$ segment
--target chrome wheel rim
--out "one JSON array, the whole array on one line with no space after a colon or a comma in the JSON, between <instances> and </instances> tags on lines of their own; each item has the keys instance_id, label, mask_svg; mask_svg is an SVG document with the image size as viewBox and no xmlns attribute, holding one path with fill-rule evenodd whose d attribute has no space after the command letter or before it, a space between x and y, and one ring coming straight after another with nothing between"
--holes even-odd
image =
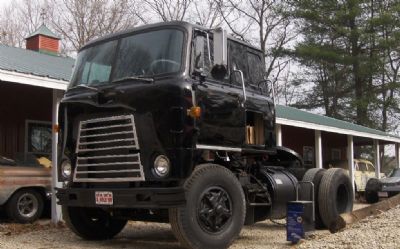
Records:
<instances>
[{"instance_id":1,"label":"chrome wheel rim","mask_svg":"<svg viewBox=\"0 0 400 249\"><path fill-rule=\"evenodd\" d=\"M31 193L23 193L18 199L17 204L17 208L19 213L22 217L29 218L33 217L37 212L38 211L39 203L36 197L36 196Z\"/></svg>"}]
</instances>

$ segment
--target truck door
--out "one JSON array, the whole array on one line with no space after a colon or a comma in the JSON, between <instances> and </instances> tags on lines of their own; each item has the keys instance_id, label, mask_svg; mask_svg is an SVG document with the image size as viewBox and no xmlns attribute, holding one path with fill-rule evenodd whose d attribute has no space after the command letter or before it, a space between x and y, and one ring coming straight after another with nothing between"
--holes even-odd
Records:
<instances>
[{"instance_id":1,"label":"truck door","mask_svg":"<svg viewBox=\"0 0 400 249\"><path fill-rule=\"evenodd\" d=\"M242 95L247 95L243 99L243 103L245 122L245 138L243 146L258 149L263 149L275 145L274 132L275 121L273 101L267 96L267 92L264 83L264 73L265 69L263 59L263 55L258 51L248 47L240 43L231 41L229 45L229 57L231 77L231 84L242 88ZM238 73L239 69L243 73L244 85L243 87L240 73Z\"/></svg>"},{"instance_id":2,"label":"truck door","mask_svg":"<svg viewBox=\"0 0 400 249\"><path fill-rule=\"evenodd\" d=\"M192 72L201 72L206 76L205 80L202 84L198 84L195 91L195 97L197 105L201 107L202 113L200 120L196 123L199 129L198 144L238 148L244 143L245 139L244 126L245 128L245 117L243 95L241 88L231 85L229 77L221 81L217 81L210 76L208 76L212 65L212 42L203 34L197 34L194 38L192 57Z\"/></svg>"}]
</instances>

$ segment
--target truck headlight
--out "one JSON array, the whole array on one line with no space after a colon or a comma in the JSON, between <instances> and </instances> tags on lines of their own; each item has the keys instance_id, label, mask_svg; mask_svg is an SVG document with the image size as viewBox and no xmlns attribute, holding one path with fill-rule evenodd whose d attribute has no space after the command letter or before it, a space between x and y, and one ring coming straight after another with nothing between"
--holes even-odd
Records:
<instances>
[{"instance_id":1,"label":"truck headlight","mask_svg":"<svg viewBox=\"0 0 400 249\"><path fill-rule=\"evenodd\" d=\"M70 161L68 160L64 160L61 165L61 173L64 178L69 178L71 176L72 170L72 166Z\"/></svg>"},{"instance_id":2,"label":"truck headlight","mask_svg":"<svg viewBox=\"0 0 400 249\"><path fill-rule=\"evenodd\" d=\"M164 177L168 175L170 170L170 163L169 158L163 155L158 155L160 156L157 156L154 162L154 171L156 175L160 177Z\"/></svg>"}]
</instances>

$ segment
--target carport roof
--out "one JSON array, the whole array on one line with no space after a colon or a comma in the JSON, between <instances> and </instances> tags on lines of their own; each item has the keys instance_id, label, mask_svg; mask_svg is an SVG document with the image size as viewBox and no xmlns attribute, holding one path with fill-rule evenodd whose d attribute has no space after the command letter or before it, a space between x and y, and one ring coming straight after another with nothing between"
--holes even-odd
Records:
<instances>
[{"instance_id":1,"label":"carport roof","mask_svg":"<svg viewBox=\"0 0 400 249\"><path fill-rule=\"evenodd\" d=\"M41 86L64 90L66 89L69 81L75 60L69 57L46 54L30 50L19 48L2 45L0 45L0 81L9 81L18 83L31 84L28 82L33 82L32 85L34 85L35 80L42 80L44 83L43 78L48 79L47 85L41 85Z\"/></svg>"},{"instance_id":2,"label":"carport roof","mask_svg":"<svg viewBox=\"0 0 400 249\"><path fill-rule=\"evenodd\" d=\"M344 121L321 115L315 114L305 111L301 110L291 107L280 105L276 105L276 114L277 118L276 123L286 125L294 126L298 127L311 129L343 134L369 138L382 140L394 142L400 142L400 137L378 130L359 125Z\"/></svg>"}]
</instances>

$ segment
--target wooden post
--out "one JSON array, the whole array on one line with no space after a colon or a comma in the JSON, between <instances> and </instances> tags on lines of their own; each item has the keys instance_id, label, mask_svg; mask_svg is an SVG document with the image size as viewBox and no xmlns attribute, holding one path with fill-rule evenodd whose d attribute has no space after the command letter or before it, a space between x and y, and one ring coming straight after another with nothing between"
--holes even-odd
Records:
<instances>
[{"instance_id":1,"label":"wooden post","mask_svg":"<svg viewBox=\"0 0 400 249\"><path fill-rule=\"evenodd\" d=\"M349 135L347 135L347 157L348 163L349 175L351 180L353 192L353 196L355 197L354 172L354 147L353 136Z\"/></svg>"},{"instance_id":2,"label":"wooden post","mask_svg":"<svg viewBox=\"0 0 400 249\"><path fill-rule=\"evenodd\" d=\"M395 151L396 163L396 167L399 168L400 168L400 158L399 154L400 155L399 151L400 147L398 143L396 143L395 146Z\"/></svg>"},{"instance_id":3,"label":"wooden post","mask_svg":"<svg viewBox=\"0 0 400 249\"><path fill-rule=\"evenodd\" d=\"M55 187L61 187L61 183L58 182L57 163L58 155L57 151L58 137L58 133L56 129L58 122L58 111L63 92L59 90L53 89L52 100L53 100L52 109L52 183L51 190L52 188L51 209L51 213L52 223L57 224L61 219L61 207L56 204Z\"/></svg>"},{"instance_id":4,"label":"wooden post","mask_svg":"<svg viewBox=\"0 0 400 249\"><path fill-rule=\"evenodd\" d=\"M315 130L315 152L316 168L322 168L322 144L321 131L319 130Z\"/></svg>"},{"instance_id":5,"label":"wooden post","mask_svg":"<svg viewBox=\"0 0 400 249\"><path fill-rule=\"evenodd\" d=\"M374 157L375 161L375 174L376 178L380 179L380 151L379 142L378 140L374 140L374 147L375 159Z\"/></svg>"},{"instance_id":6,"label":"wooden post","mask_svg":"<svg viewBox=\"0 0 400 249\"><path fill-rule=\"evenodd\" d=\"M276 124L276 145L278 146L282 146L282 133L281 126L280 124Z\"/></svg>"}]
</instances>

